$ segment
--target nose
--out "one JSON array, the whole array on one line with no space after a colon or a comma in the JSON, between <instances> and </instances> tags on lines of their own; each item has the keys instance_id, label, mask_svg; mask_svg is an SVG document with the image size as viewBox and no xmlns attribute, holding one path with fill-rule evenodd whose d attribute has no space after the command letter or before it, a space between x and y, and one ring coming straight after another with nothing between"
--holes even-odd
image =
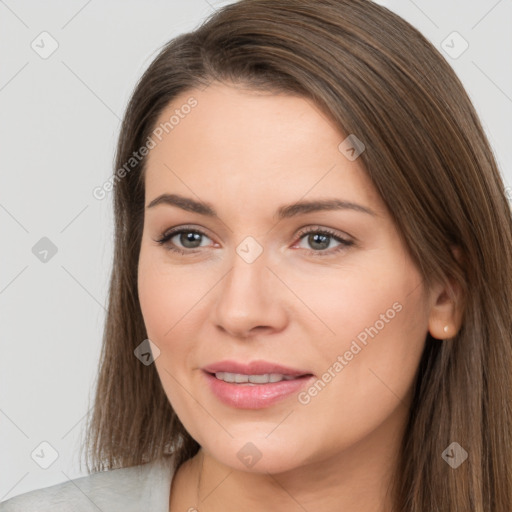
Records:
<instances>
[{"instance_id":1,"label":"nose","mask_svg":"<svg viewBox=\"0 0 512 512\"><path fill-rule=\"evenodd\" d=\"M278 332L284 329L288 320L287 315L285 286L276 276L275 269L270 269L267 265L267 260L264 253L250 264L237 254L234 255L232 268L217 287L217 292L214 313L214 321L217 328L234 337L247 339L258 334Z\"/></svg>"}]
</instances>

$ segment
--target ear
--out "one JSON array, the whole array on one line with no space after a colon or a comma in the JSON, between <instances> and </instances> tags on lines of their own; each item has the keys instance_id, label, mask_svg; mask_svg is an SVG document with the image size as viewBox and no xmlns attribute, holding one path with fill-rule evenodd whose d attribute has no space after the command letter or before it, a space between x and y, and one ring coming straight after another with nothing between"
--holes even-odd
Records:
<instances>
[{"instance_id":1,"label":"ear","mask_svg":"<svg viewBox=\"0 0 512 512\"><path fill-rule=\"evenodd\" d=\"M428 325L431 336L437 339L442 340L454 337L461 327L464 307L464 304L461 287L450 275L447 283L438 283L431 291L431 300L432 304L429 316ZM462 254L459 248L454 246L452 251L456 259L460 262L462 261Z\"/></svg>"}]
</instances>

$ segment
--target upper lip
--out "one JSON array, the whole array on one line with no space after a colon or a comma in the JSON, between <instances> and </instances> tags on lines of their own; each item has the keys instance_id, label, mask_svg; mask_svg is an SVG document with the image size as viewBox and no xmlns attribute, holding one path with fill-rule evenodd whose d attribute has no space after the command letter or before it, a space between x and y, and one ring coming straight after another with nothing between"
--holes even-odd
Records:
<instances>
[{"instance_id":1,"label":"upper lip","mask_svg":"<svg viewBox=\"0 0 512 512\"><path fill-rule=\"evenodd\" d=\"M211 364L202 368L206 372L211 373L224 372L248 375L279 374L293 376L298 376L311 375L311 373L304 370L287 367L276 363L258 360L247 363L226 360Z\"/></svg>"}]
</instances>

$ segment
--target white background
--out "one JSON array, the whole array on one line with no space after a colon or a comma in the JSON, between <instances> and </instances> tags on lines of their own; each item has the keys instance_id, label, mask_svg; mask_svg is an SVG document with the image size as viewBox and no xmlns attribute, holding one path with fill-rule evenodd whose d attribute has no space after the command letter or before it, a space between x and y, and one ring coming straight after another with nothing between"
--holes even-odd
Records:
<instances>
[{"instance_id":1,"label":"white background","mask_svg":"<svg viewBox=\"0 0 512 512\"><path fill-rule=\"evenodd\" d=\"M85 475L85 469L80 470L78 452L99 356L113 246L111 195L99 202L91 192L111 176L114 150L124 109L137 79L167 40L194 28L216 8L227 3L203 0L171 1L96 0L50 1L0 0L0 136L1 166L0 209L2 260L0 267L1 355L0 360L0 502L20 493ZM512 184L512 0L390 0L380 2L410 21L441 50L441 43L455 30L469 43L469 48L456 60L444 54L466 86L487 131L506 184ZM45 440L60 455L48 469L42 469L30 455ZM45 30L59 43L56 51L46 59L41 58L30 45ZM48 237L58 250L45 264L32 253L32 248L42 237Z\"/></svg>"}]
</instances>

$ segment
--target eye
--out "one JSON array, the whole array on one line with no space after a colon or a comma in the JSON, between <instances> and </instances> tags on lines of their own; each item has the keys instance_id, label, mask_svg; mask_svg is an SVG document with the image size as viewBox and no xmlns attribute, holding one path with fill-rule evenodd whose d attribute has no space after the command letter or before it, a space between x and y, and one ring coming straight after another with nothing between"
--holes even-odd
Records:
<instances>
[{"instance_id":1,"label":"eye","mask_svg":"<svg viewBox=\"0 0 512 512\"><path fill-rule=\"evenodd\" d=\"M321 256L333 254L346 249L354 244L354 241L346 239L340 236L335 232L329 229L316 226L300 232L299 234L300 240L305 239L308 245L314 249L307 251L314 256ZM333 248L329 248L329 247L334 239L339 244Z\"/></svg>"},{"instance_id":2,"label":"eye","mask_svg":"<svg viewBox=\"0 0 512 512\"><path fill-rule=\"evenodd\" d=\"M305 239L312 249L306 251L313 256L321 256L330 255L346 249L354 244L354 241L346 239L330 229L316 226L302 231L299 234L300 240ZM168 250L184 255L196 253L194 250L205 246L201 243L209 237L203 232L195 228L182 227L171 229L165 233L155 242ZM339 244L334 247L330 247L333 240Z\"/></svg>"},{"instance_id":3,"label":"eye","mask_svg":"<svg viewBox=\"0 0 512 512\"><path fill-rule=\"evenodd\" d=\"M185 254L195 251L193 250L201 247L202 237L208 238L206 234L199 230L185 227L181 227L178 229L174 229L162 235L162 237L155 241L160 245L171 251L181 254ZM182 244L183 249L175 243ZM174 237L177 241L171 241Z\"/></svg>"}]
</instances>

